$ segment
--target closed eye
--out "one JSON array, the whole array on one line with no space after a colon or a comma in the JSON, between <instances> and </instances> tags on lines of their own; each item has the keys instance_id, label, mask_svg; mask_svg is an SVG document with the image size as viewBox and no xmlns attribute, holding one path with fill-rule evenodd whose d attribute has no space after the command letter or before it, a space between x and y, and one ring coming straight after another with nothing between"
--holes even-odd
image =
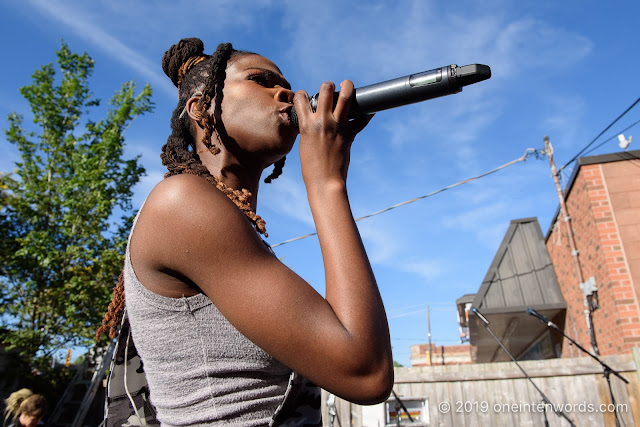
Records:
<instances>
[{"instance_id":1,"label":"closed eye","mask_svg":"<svg viewBox=\"0 0 640 427\"><path fill-rule=\"evenodd\" d=\"M249 75L247 78L250 80L255 82L263 86L268 87L269 83L268 78L263 74L265 73L257 73L255 74Z\"/></svg>"},{"instance_id":2,"label":"closed eye","mask_svg":"<svg viewBox=\"0 0 640 427\"><path fill-rule=\"evenodd\" d=\"M252 73L247 76L248 79L257 83L265 87L272 88L270 87L280 86L287 89L290 89L290 84L280 75L270 70L263 69L259 69L259 71Z\"/></svg>"}]
</instances>

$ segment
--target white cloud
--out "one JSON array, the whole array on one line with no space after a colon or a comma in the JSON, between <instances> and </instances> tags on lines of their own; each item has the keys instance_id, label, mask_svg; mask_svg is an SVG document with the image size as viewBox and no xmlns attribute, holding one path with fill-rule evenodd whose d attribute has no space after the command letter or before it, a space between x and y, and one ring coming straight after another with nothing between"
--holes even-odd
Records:
<instances>
[{"instance_id":1,"label":"white cloud","mask_svg":"<svg viewBox=\"0 0 640 427\"><path fill-rule=\"evenodd\" d=\"M359 221L358 226L370 260L373 265L382 266L401 272L414 274L422 280L431 281L443 274L448 267L448 262L441 257L419 256L415 254L416 235L420 233L416 230L413 234L408 234L401 224L391 218L377 220L366 223Z\"/></svg>"},{"instance_id":2,"label":"white cloud","mask_svg":"<svg viewBox=\"0 0 640 427\"><path fill-rule=\"evenodd\" d=\"M439 222L441 226L454 232L461 232L473 237L478 244L490 250L495 250L502 239L511 220L526 217L535 216L541 205L541 199L553 204L553 194L550 187L546 199L544 191L540 192L530 191L532 174L520 164L499 176L493 175L490 181L469 186L454 195L454 200L449 204L450 214L442 217ZM540 184L546 184L543 180Z\"/></svg>"},{"instance_id":3,"label":"white cloud","mask_svg":"<svg viewBox=\"0 0 640 427\"><path fill-rule=\"evenodd\" d=\"M587 107L585 99L581 96L577 95L573 96L563 96L560 94L552 94L547 97L547 108L541 124L552 140L561 141L565 147L583 144L582 140L577 141L582 131L581 123L584 118Z\"/></svg>"},{"instance_id":4,"label":"white cloud","mask_svg":"<svg viewBox=\"0 0 640 427\"><path fill-rule=\"evenodd\" d=\"M132 2L128 0L103 0L99 2L104 12L115 17L116 21L108 24L130 33L135 34L139 37L148 37L152 33L159 33L173 36L177 34L181 37L197 37L204 32L223 35L236 28L245 28L250 31L252 26L258 25L265 16L260 12L273 6L273 2L269 0L244 0L240 2L233 0L200 1L186 0L174 0L170 2ZM136 17L140 24L135 28L131 28L130 17Z\"/></svg>"},{"instance_id":5,"label":"white cloud","mask_svg":"<svg viewBox=\"0 0 640 427\"><path fill-rule=\"evenodd\" d=\"M372 264L378 264L387 265L400 253L403 246L400 235L394 232L389 228L381 225L384 221L377 219L375 220L365 220L358 223L358 227L364 243L367 249L368 255Z\"/></svg>"},{"instance_id":6,"label":"white cloud","mask_svg":"<svg viewBox=\"0 0 640 427\"><path fill-rule=\"evenodd\" d=\"M161 68L154 62L150 61L144 56L104 30L87 14L83 13L79 7L70 7L61 2L40 0L30 0L33 5L43 13L51 17L70 29L79 37L94 45L115 59L149 79L154 86L161 89L170 96L175 97L176 89L163 74L157 71Z\"/></svg>"},{"instance_id":7,"label":"white cloud","mask_svg":"<svg viewBox=\"0 0 640 427\"><path fill-rule=\"evenodd\" d=\"M263 206L267 209L280 215L285 215L302 223L313 228L314 224L308 201L304 184L301 179L294 179L287 175L283 175L271 184L262 184L260 189L259 206Z\"/></svg>"},{"instance_id":8,"label":"white cloud","mask_svg":"<svg viewBox=\"0 0 640 427\"><path fill-rule=\"evenodd\" d=\"M422 71L423 67L447 65L446 60L480 62L485 61L495 67L494 74L498 78L507 78L519 69L569 66L589 54L594 45L585 37L536 19L526 18L514 18L480 6L476 14L468 8L446 15L434 2L415 0L383 5L361 6L344 13L341 2L306 3L290 1L288 10L293 36L290 51L302 64L315 64L307 72L315 80L331 74L335 62L339 61L341 68L357 72L359 78L397 77L396 73Z\"/></svg>"},{"instance_id":9,"label":"white cloud","mask_svg":"<svg viewBox=\"0 0 640 427\"><path fill-rule=\"evenodd\" d=\"M589 55L594 44L586 37L539 19L512 16L499 11L499 5L474 3L456 13L445 14L431 1L411 1L388 4L361 5L344 13L338 2L309 3L291 2L289 10L292 40L289 52L298 64L308 65L299 71L316 84L327 79L337 80L348 77L362 85L452 63L462 64L479 62L492 66L492 79L465 89L462 94L385 113L375 120L395 150L406 150L407 146L426 145L453 158L451 163L464 170L477 161L479 147L478 138L500 119L505 108L518 107L507 103L512 89L526 87L530 78L556 77L559 70L565 70ZM340 64L340 71L351 75L336 76L334 64Z\"/></svg>"},{"instance_id":10,"label":"white cloud","mask_svg":"<svg viewBox=\"0 0 640 427\"><path fill-rule=\"evenodd\" d=\"M539 69L549 68L548 73L555 73L559 69L563 69L574 64L588 55L593 47L593 43L585 37L559 27L554 27L543 21L531 19L525 19L510 23L500 32L495 45L495 54L507 60L503 64L505 74L519 67Z\"/></svg>"},{"instance_id":11,"label":"white cloud","mask_svg":"<svg viewBox=\"0 0 640 427\"><path fill-rule=\"evenodd\" d=\"M134 209L139 208L153 188L163 179L166 168L161 164L160 157L160 150L157 144L152 141L148 141L143 139L133 137L131 138L126 138L125 141L123 157L129 159L140 155L139 163L145 167L146 173L135 187L132 203Z\"/></svg>"},{"instance_id":12,"label":"white cloud","mask_svg":"<svg viewBox=\"0 0 640 427\"><path fill-rule=\"evenodd\" d=\"M427 259L411 258L398 263L397 264L399 269L403 271L416 274L420 278L426 281L433 281L449 270L451 268L443 258L435 259Z\"/></svg>"}]
</instances>

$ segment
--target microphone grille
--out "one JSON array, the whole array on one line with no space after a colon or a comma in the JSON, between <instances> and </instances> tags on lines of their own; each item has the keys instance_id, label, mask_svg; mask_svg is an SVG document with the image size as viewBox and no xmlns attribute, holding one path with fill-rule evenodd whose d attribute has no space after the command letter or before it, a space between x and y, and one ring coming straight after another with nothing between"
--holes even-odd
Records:
<instances>
[{"instance_id":1,"label":"microphone grille","mask_svg":"<svg viewBox=\"0 0 640 427\"><path fill-rule=\"evenodd\" d=\"M295 107L292 107L290 111L290 120L293 125L297 128L299 128L298 118L297 113L295 109Z\"/></svg>"}]
</instances>

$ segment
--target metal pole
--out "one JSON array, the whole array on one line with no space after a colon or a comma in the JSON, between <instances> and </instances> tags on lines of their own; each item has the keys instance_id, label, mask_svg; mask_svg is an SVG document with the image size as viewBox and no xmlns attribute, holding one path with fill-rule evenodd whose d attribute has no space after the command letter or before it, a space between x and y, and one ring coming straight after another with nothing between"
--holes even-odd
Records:
<instances>
[{"instance_id":1,"label":"metal pole","mask_svg":"<svg viewBox=\"0 0 640 427\"><path fill-rule=\"evenodd\" d=\"M430 366L432 366L432 344L431 340L430 319L430 310L428 304L427 307L427 311L428 331L428 355L429 353L428 364Z\"/></svg>"},{"instance_id":2,"label":"metal pole","mask_svg":"<svg viewBox=\"0 0 640 427\"><path fill-rule=\"evenodd\" d=\"M548 156L553 178L560 204L560 216L562 216L565 224L567 238L573 259L576 276L579 284L584 283L583 275L579 258L579 252L576 247L569 214L567 208L559 180L557 171L553 157L553 148L549 140L548 136L544 136L545 152ZM594 332L592 315L585 295L583 302L585 308L584 312L593 352L599 356L599 352Z\"/></svg>"}]
</instances>

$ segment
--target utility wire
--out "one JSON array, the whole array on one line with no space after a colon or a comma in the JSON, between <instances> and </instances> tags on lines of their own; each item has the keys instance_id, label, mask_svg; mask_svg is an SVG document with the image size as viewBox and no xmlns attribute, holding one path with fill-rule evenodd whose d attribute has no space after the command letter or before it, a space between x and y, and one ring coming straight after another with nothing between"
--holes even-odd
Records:
<instances>
[{"instance_id":1,"label":"utility wire","mask_svg":"<svg viewBox=\"0 0 640 427\"><path fill-rule=\"evenodd\" d=\"M411 316L415 314L422 314L425 312L424 309L420 309L420 310L413 311L411 312L407 312L395 315L389 315L388 318L389 320L399 318Z\"/></svg>"},{"instance_id":2,"label":"utility wire","mask_svg":"<svg viewBox=\"0 0 640 427\"><path fill-rule=\"evenodd\" d=\"M405 312L397 314L393 314L389 313L387 317L389 319L393 319L411 316L417 314L424 314L425 312L424 308L421 308L423 309L413 311ZM452 307L453 308L430 308L430 311L449 312L457 312L457 309Z\"/></svg>"},{"instance_id":3,"label":"utility wire","mask_svg":"<svg viewBox=\"0 0 640 427\"><path fill-rule=\"evenodd\" d=\"M389 211L407 204L409 204L417 201L437 194L447 190L489 175L514 164L525 160L532 155L536 155L542 150L537 150L529 147L522 156L496 168L476 176L445 187L422 196L403 202L397 204L373 213L355 219L355 221L360 221ZM317 235L317 232L307 234L272 245L273 248L299 240Z\"/></svg>"},{"instance_id":4,"label":"utility wire","mask_svg":"<svg viewBox=\"0 0 640 427\"><path fill-rule=\"evenodd\" d=\"M582 154L598 139L608 130L620 119L630 111L634 106L640 102L640 96L637 100L622 113L612 122L603 130L588 144L577 154L568 162L564 165L558 169L558 174L566 167L573 162Z\"/></svg>"},{"instance_id":5,"label":"utility wire","mask_svg":"<svg viewBox=\"0 0 640 427\"><path fill-rule=\"evenodd\" d=\"M601 143L592 148L588 151L582 154L586 155L591 153L617 137L617 135L625 133L628 130L634 127L640 123L640 119L625 128L619 131L614 133L614 135ZM564 186L566 180L565 175L568 176L572 173L566 173L565 170L558 171L558 176L562 185ZM566 166L569 164L565 165Z\"/></svg>"},{"instance_id":6,"label":"utility wire","mask_svg":"<svg viewBox=\"0 0 640 427\"><path fill-rule=\"evenodd\" d=\"M419 341L423 343L424 337L419 337L421 338L392 338L392 340L397 341ZM443 339L433 338L434 345L436 341L439 342L455 342L459 343L461 341L458 339ZM396 354L395 350L393 354Z\"/></svg>"},{"instance_id":7,"label":"utility wire","mask_svg":"<svg viewBox=\"0 0 640 427\"><path fill-rule=\"evenodd\" d=\"M604 141L587 152L584 154L588 154L601 147L601 146L614 139L617 138L617 135L622 134L640 123L640 119L624 129L620 131L615 133L615 135Z\"/></svg>"}]
</instances>

